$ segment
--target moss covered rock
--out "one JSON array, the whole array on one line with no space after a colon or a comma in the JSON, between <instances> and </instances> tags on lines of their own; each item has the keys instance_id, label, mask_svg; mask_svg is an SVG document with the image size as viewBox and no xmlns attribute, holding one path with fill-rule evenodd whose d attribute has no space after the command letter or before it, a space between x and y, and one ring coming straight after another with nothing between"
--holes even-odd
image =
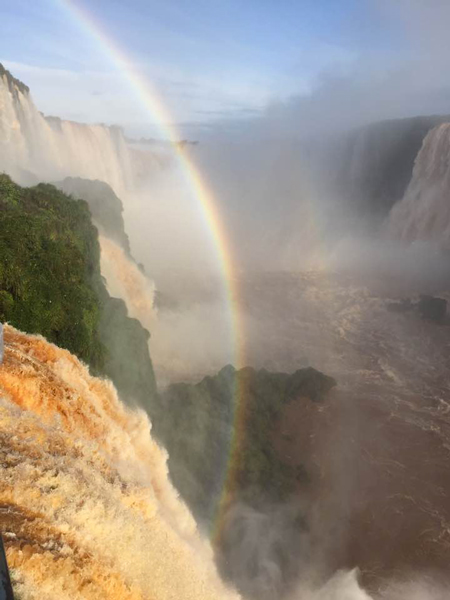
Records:
<instances>
[{"instance_id":1,"label":"moss covered rock","mask_svg":"<svg viewBox=\"0 0 450 600\"><path fill-rule=\"evenodd\" d=\"M123 206L121 201L107 183L97 180L92 180L75 177L68 177L63 180L54 183L54 185L73 198L80 198L84 200L88 203L92 216L94 222L105 235L118 243L124 249L127 254L130 254L130 246L128 237L125 231L123 216Z\"/></svg>"},{"instance_id":2,"label":"moss covered rock","mask_svg":"<svg viewBox=\"0 0 450 600\"><path fill-rule=\"evenodd\" d=\"M55 344L70 351L90 366L93 373L110 377L115 384L123 400L131 404L140 404L148 409L156 394L156 385L147 345L149 334L136 320L128 318L125 303L109 296L100 273L100 252L97 229L93 226L88 205L84 200L74 200L50 184L40 184L31 188L23 188L17 185L6 175L0 175L0 321L6 321L27 333L39 333Z\"/></svg>"},{"instance_id":3,"label":"moss covered rock","mask_svg":"<svg viewBox=\"0 0 450 600\"><path fill-rule=\"evenodd\" d=\"M106 350L99 337L99 325L101 310L99 288L102 284L99 271L99 249L96 230L92 224L87 204L82 201L72 201L51 185L41 184L32 188L22 188L13 183L6 175L0 175L0 308L1 318L22 330L31 333L39 333L56 344L69 350L93 367L94 372L100 372L104 366Z\"/></svg>"},{"instance_id":4,"label":"moss covered rock","mask_svg":"<svg viewBox=\"0 0 450 600\"><path fill-rule=\"evenodd\" d=\"M228 365L213 377L207 377L197 384L175 384L169 387L161 397L160 414L155 412L154 431L169 451L169 467L172 480L196 516L201 520L212 520L220 496L223 492L224 480L233 452L233 501L240 500L255 506L260 502L279 502L287 499L296 485L298 475L297 470L282 462L272 444L271 435L285 405L297 398L306 398L310 401L318 401L336 384L335 380L311 368L297 370L294 374L274 373L247 367L239 371Z\"/></svg>"},{"instance_id":5,"label":"moss covered rock","mask_svg":"<svg viewBox=\"0 0 450 600\"><path fill-rule=\"evenodd\" d=\"M149 353L148 342L150 335L137 319L129 318L125 302L121 299L109 298L104 302L100 322L99 331L101 340L107 348L107 352L103 373L114 381L122 399L127 403L136 404L145 409L149 416L153 416L157 394L155 378L152 364Z\"/></svg>"}]
</instances>

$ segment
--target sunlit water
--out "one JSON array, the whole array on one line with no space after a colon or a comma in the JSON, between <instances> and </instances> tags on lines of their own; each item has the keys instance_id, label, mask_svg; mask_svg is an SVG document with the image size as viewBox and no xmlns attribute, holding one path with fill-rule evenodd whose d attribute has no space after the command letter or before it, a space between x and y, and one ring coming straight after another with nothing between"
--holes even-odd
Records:
<instances>
[{"instance_id":1,"label":"sunlit water","mask_svg":"<svg viewBox=\"0 0 450 600\"><path fill-rule=\"evenodd\" d=\"M90 377L86 367L71 355L37 337L23 335L9 327L5 328L5 359L0 371L0 433L1 437L0 520L7 548L7 557L15 579L17 592L27 599L66 599L111 598L126 599L231 598L237 595L226 591L216 575L209 546L197 533L195 523L168 481L165 454L151 438L149 421L143 413L124 409L111 383Z\"/></svg>"}]
</instances>

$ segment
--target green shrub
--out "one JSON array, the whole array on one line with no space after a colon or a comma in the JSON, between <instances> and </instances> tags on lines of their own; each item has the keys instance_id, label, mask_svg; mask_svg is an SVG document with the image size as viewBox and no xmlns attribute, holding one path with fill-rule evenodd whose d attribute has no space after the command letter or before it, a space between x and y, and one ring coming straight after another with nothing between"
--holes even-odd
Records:
<instances>
[{"instance_id":1,"label":"green shrub","mask_svg":"<svg viewBox=\"0 0 450 600\"><path fill-rule=\"evenodd\" d=\"M101 283L99 268L99 250L96 230L93 226L87 204L82 201L73 201L50 185L40 184L33 188L22 188L13 183L7 175L0 175L0 318L29 333L39 333L58 345L69 350L93 367L93 371L100 372L104 365L106 351L99 338L98 331L101 309L99 290Z\"/></svg>"}]
</instances>

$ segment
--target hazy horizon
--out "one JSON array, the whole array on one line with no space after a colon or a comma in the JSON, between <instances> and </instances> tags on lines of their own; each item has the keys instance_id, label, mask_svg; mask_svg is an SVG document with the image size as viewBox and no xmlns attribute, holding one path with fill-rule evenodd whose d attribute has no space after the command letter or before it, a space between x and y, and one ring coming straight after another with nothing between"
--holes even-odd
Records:
<instances>
[{"instance_id":1,"label":"hazy horizon","mask_svg":"<svg viewBox=\"0 0 450 600\"><path fill-rule=\"evenodd\" d=\"M243 6L235 0L230 0L220 9L205 2L153 2L149 5L139 0L128 2L126 8L100 0L92 4L77 1L21 0L6 8L3 18L4 34L0 42L0 61L30 87L37 106L46 114L88 123L101 122L120 125L132 137L162 137L154 112L146 106L128 77L138 78L152 89L182 136L204 139L224 135L239 139L261 135L296 136L317 129L345 128L380 119L450 112L450 88L443 79L450 47L443 24L449 16L450 7L442 0L424 3L419 0L365 1L287 2L281 8L278 4L251 2ZM120 63L119 55L127 61Z\"/></svg>"}]
</instances>

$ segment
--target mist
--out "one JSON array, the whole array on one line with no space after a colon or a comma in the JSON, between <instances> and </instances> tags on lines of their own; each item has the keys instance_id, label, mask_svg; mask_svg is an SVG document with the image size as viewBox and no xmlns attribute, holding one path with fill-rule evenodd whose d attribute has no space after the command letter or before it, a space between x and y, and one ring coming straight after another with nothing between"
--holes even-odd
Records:
<instances>
[{"instance_id":1,"label":"mist","mask_svg":"<svg viewBox=\"0 0 450 600\"><path fill-rule=\"evenodd\" d=\"M393 229L394 210L408 195L425 136L440 122L414 120L365 128L365 124L380 117L408 116L408 111L395 113L411 90L397 76L385 80L386 102L381 111L375 101L358 115L341 113L336 105L318 127L303 100L278 108L286 127L273 129L272 107L264 118L241 129L239 141L231 141L229 132L219 132L187 151L212 190L232 248L240 299L233 308L239 314L247 364L279 373L312 366L336 378L340 391L311 418L307 408L286 408L297 427L280 437L315 438L306 452L302 445L288 442L278 450L288 463L294 456L318 482L309 489L301 486L291 499L309 526L299 534L291 525L295 519L289 506L275 503L260 507L234 504L228 516L225 545L233 549L227 556L223 573L246 597L271 599L354 600L409 597L437 599L445 597L446 581L441 581L443 565L430 575L441 558L419 559L421 541L411 533L412 529L440 531L440 521L424 513L439 476L417 466L422 452L431 452L445 471L446 458L440 454L441 441L427 439L433 420L448 409L446 388L436 388L436 381L447 373L446 346L447 319L439 330L422 318L417 308L422 294L433 294L448 301L450 277L444 222L435 235L404 238ZM150 345L156 363L161 355L160 382L165 386L177 381L195 382L232 360L232 340L225 339L227 307L205 232L199 226L192 241L187 213L189 193L169 166L157 187L144 188L127 223L135 253L154 277L161 297ZM309 110L320 110L320 95L336 98L336 85L341 88L343 107L354 94L346 79L324 83L318 96L311 97ZM146 225L144 202L157 201L164 206ZM165 221L176 233L176 246L167 243L158 228ZM409 410L418 389L431 401L429 407ZM373 95L373 81L362 89L360 100ZM408 140L414 138L407 158L398 140ZM441 206L437 201L426 217L431 222ZM404 563L414 565L415 576L401 572ZM385 154L395 174L375 158ZM413 307L400 314L389 310L392 305ZM314 126L302 129L299 114ZM417 489L417 477L427 481L423 491ZM402 439L421 448L418 456ZM437 198L447 188L445 175ZM416 508L410 506L407 497L415 497ZM373 183L379 180L390 184L380 188ZM399 87L397 96L391 88L394 80ZM388 465L400 464L395 474ZM417 108L410 103L411 116Z\"/></svg>"},{"instance_id":2,"label":"mist","mask_svg":"<svg viewBox=\"0 0 450 600\"><path fill-rule=\"evenodd\" d=\"M197 384L236 360L236 347L243 339L243 360L263 379L312 367L336 380L338 389L319 402L299 396L283 403L266 440L277 459L297 474L288 497L256 505L244 502L246 487L226 515L223 541L215 556L222 573L247 598L270 600L352 600L444 597L448 559L448 441L445 427L448 411L448 316L436 323L419 312L420 298L425 294L438 295L441 302L450 302L448 255L449 216L443 201L448 191L448 154L433 134L450 112L450 89L444 82L450 47L447 34L450 10L446 3L398 2L377 2L374 11L392 27L388 52L368 51L341 69L329 68L315 78L308 93L274 99L257 117L216 121L200 129L199 145L185 147L185 159L196 165L212 195L225 236L226 258L218 255L217 242L185 170L170 148L131 145L121 133L100 125L94 130L68 123L50 124L34 109L31 119L39 133L32 156L5 160L20 163L16 178L30 172L47 180L69 174L106 179L122 200L131 255L102 238L102 271L111 294L124 298L129 314L150 331L149 348L160 392L173 391L172 384ZM205 415L199 408L186 438L192 440L176 468L187 473L194 489L206 483L191 471L197 453L208 455L217 447L204 441ZM230 409L208 379L201 390L206 406ZM71 141L69 157L80 150L93 160L52 162L64 146L62 130ZM430 161L440 165L435 181L429 181L421 152L428 138ZM221 262L224 258L233 265L233 285L238 291L232 305ZM52 141L52 152L36 158L46 139ZM279 482L265 462L271 491ZM166 413L163 426L172 427L173 414ZM251 415L246 426L250 432L258 415ZM404 236L402 227L407 221L413 224ZM23 154L23 139L15 145ZM229 447L218 448L226 458Z\"/></svg>"},{"instance_id":3,"label":"mist","mask_svg":"<svg viewBox=\"0 0 450 600\"><path fill-rule=\"evenodd\" d=\"M372 45L355 43L354 57L343 65L337 60L320 70L310 82L309 89L283 98L275 89L272 101L265 107L261 116L237 120L229 119L209 124L209 130L201 129L204 139L222 139L271 143L320 135L328 136L382 120L403 118L421 115L448 114L450 105L450 89L442 75L448 67L449 43L447 32L447 24L450 17L448 3L444 0L425 2L419 0L369 1L369 17L349 15L349 26L362 33L356 36L357 42L361 42L360 36L366 35L370 38L373 29L381 28L383 41Z\"/></svg>"}]
</instances>

